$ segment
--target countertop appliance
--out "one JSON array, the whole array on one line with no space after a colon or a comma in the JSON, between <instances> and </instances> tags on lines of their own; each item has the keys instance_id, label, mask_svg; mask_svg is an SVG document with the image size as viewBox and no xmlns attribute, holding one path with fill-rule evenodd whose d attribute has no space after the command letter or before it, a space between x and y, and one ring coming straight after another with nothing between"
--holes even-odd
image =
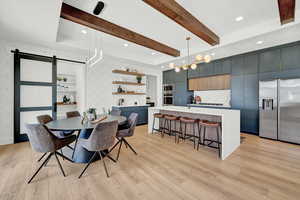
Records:
<instances>
[{"instance_id":1,"label":"countertop appliance","mask_svg":"<svg viewBox=\"0 0 300 200\"><path fill-rule=\"evenodd\" d=\"M300 144L300 78L296 79L282 79L263 81L259 81L259 114L260 124L259 135L262 137L288 142Z\"/></svg>"},{"instance_id":2,"label":"countertop appliance","mask_svg":"<svg viewBox=\"0 0 300 200\"><path fill-rule=\"evenodd\" d=\"M164 84L163 87L163 105L173 105L174 103L174 95L173 97L175 90L175 85L171 84Z\"/></svg>"}]
</instances>

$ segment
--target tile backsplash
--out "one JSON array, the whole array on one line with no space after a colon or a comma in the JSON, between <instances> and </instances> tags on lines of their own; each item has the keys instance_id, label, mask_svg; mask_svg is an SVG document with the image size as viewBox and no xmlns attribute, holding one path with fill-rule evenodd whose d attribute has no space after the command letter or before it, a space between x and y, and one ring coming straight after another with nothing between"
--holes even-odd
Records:
<instances>
[{"instance_id":1,"label":"tile backsplash","mask_svg":"<svg viewBox=\"0 0 300 200\"><path fill-rule=\"evenodd\" d=\"M225 106L230 106L231 90L211 90L207 91L194 91L194 97L196 96L200 96L202 100L202 103L215 103L222 104Z\"/></svg>"}]
</instances>

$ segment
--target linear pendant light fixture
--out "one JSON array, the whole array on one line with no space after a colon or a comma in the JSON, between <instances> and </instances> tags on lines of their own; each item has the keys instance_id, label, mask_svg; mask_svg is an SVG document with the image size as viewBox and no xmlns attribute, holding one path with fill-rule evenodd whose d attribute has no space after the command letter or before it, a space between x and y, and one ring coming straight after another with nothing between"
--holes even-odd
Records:
<instances>
[{"instance_id":1,"label":"linear pendant light fixture","mask_svg":"<svg viewBox=\"0 0 300 200\"><path fill-rule=\"evenodd\" d=\"M203 56L200 54L196 56L194 61L191 64L190 61L190 45L189 43L191 39L192 38L188 37L186 38L187 44L187 54L188 64L186 64L179 66L175 66L175 64L170 62L169 67L175 70L175 72L179 72L182 70L180 69L186 70L190 68L193 70L195 70L197 68L197 64L201 63L202 62L208 63L212 60L211 55L207 54L208 55Z\"/></svg>"},{"instance_id":2,"label":"linear pendant light fixture","mask_svg":"<svg viewBox=\"0 0 300 200\"><path fill-rule=\"evenodd\" d=\"M103 59L103 50L101 49L98 50L98 46L100 46L97 36L94 30L93 33L94 38L91 39L92 42L91 43L95 44L94 49L94 55L88 59L89 60L85 63L91 67L92 67Z\"/></svg>"}]
</instances>

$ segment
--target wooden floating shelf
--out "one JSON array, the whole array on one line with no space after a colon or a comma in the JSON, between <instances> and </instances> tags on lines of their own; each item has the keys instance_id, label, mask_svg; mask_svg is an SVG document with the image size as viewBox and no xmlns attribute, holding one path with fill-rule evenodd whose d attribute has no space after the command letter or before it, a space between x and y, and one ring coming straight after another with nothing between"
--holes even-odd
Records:
<instances>
[{"instance_id":1,"label":"wooden floating shelf","mask_svg":"<svg viewBox=\"0 0 300 200\"><path fill-rule=\"evenodd\" d=\"M111 72L115 73L128 75L139 76L145 76L145 74L136 72L130 72L122 70L114 70Z\"/></svg>"},{"instance_id":2,"label":"wooden floating shelf","mask_svg":"<svg viewBox=\"0 0 300 200\"><path fill-rule=\"evenodd\" d=\"M77 103L76 102L70 103L57 102L57 105L67 106L68 105L76 105Z\"/></svg>"},{"instance_id":3,"label":"wooden floating shelf","mask_svg":"<svg viewBox=\"0 0 300 200\"><path fill-rule=\"evenodd\" d=\"M129 82L123 81L114 81L111 83L115 84L128 85L132 85L143 86L146 84L142 83Z\"/></svg>"},{"instance_id":4,"label":"wooden floating shelf","mask_svg":"<svg viewBox=\"0 0 300 200\"><path fill-rule=\"evenodd\" d=\"M121 93L115 92L111 94L116 95L147 95L144 93L129 93L125 92Z\"/></svg>"}]
</instances>

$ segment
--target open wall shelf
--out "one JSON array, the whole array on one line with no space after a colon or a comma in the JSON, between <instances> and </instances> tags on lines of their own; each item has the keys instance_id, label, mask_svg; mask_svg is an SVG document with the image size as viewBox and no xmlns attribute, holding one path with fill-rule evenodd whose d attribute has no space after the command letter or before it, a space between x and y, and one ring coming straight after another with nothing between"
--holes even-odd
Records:
<instances>
[{"instance_id":1,"label":"open wall shelf","mask_svg":"<svg viewBox=\"0 0 300 200\"><path fill-rule=\"evenodd\" d=\"M122 70L113 70L112 72L114 73L127 75L138 76L145 76L145 74L136 72L130 72Z\"/></svg>"},{"instance_id":2,"label":"open wall shelf","mask_svg":"<svg viewBox=\"0 0 300 200\"><path fill-rule=\"evenodd\" d=\"M143 86L146 84L144 83L137 83L133 82L119 81L114 81L111 83L121 85L132 85Z\"/></svg>"}]
</instances>

